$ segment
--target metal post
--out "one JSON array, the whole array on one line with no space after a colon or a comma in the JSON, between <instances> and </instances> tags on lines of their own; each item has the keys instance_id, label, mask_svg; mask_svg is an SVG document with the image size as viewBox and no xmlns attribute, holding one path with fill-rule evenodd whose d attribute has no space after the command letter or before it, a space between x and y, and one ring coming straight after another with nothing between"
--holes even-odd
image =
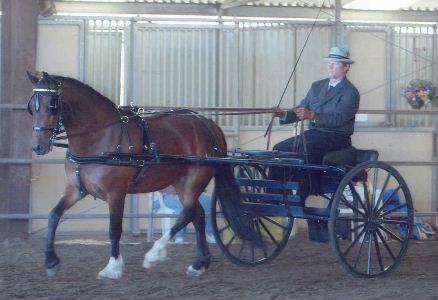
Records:
<instances>
[{"instance_id":1,"label":"metal post","mask_svg":"<svg viewBox=\"0 0 438 300\"><path fill-rule=\"evenodd\" d=\"M393 111L392 102L392 63L393 41L393 28L388 26L386 32L387 38L390 42L386 44L386 80L386 106L388 110L388 112L385 116L386 122L386 124L391 125L392 123L392 109Z\"/></svg>"},{"instance_id":2,"label":"metal post","mask_svg":"<svg viewBox=\"0 0 438 300\"><path fill-rule=\"evenodd\" d=\"M335 39L336 45L341 45L344 43L344 39L342 36L343 33L342 28L341 15L341 11L342 7L341 0L336 0L335 3Z\"/></svg>"}]
</instances>

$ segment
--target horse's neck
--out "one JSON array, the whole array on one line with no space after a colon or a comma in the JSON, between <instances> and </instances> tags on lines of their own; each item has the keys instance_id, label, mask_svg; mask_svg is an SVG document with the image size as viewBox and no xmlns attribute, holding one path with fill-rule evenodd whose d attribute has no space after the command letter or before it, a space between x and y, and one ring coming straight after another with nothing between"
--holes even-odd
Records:
<instances>
[{"instance_id":1,"label":"horse's neck","mask_svg":"<svg viewBox=\"0 0 438 300\"><path fill-rule=\"evenodd\" d=\"M114 130L120 130L119 121L119 116L116 109L110 105L99 99L85 98L77 98L68 99L66 107L67 111L63 112L67 117L64 123L65 130L69 139L69 147L72 152L79 155L89 155L114 150L107 147L113 146L109 140L115 135Z\"/></svg>"}]
</instances>

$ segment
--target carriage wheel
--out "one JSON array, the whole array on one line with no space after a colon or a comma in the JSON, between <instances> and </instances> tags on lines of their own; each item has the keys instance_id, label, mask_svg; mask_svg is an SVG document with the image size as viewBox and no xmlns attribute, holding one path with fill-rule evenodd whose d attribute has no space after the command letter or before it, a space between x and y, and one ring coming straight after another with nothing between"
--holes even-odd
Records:
<instances>
[{"instance_id":1,"label":"carriage wheel","mask_svg":"<svg viewBox=\"0 0 438 300\"><path fill-rule=\"evenodd\" d=\"M413 206L410 192L407 185L398 171L389 165L378 161L369 161L355 167L347 173L340 183L333 200L329 225L329 232L331 245L335 251L339 261L347 271L355 275L365 277L373 277L385 274L393 270L397 267L406 251L412 231L413 219Z\"/></svg>"},{"instance_id":2,"label":"carriage wheel","mask_svg":"<svg viewBox=\"0 0 438 300\"><path fill-rule=\"evenodd\" d=\"M228 222L224 217L221 200L217 193L214 191L212 202L212 220L214 233L217 243L227 258L237 265L255 266L268 261L278 255L286 245L292 229L293 223L293 218L289 217L251 216L251 225L264 243L265 249L258 248L250 240L242 240L231 228ZM263 169L258 166L235 166L234 170L236 178L266 179L266 175ZM264 188L257 187L257 192L263 192ZM245 190L247 193L251 190Z\"/></svg>"}]
</instances>

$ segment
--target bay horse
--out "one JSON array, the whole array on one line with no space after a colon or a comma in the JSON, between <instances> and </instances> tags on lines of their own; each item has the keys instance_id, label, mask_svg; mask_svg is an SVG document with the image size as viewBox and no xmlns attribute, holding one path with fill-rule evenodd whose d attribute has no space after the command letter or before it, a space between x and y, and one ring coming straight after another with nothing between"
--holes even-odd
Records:
<instances>
[{"instance_id":1,"label":"bay horse","mask_svg":"<svg viewBox=\"0 0 438 300\"><path fill-rule=\"evenodd\" d=\"M56 230L60 219L65 211L87 195L102 199L108 203L110 216L109 235L111 243L111 254L108 264L98 274L98 278L118 279L122 277L124 262L119 249L119 241L121 237L125 196L129 193L148 193L173 185L184 207L172 229L155 242L153 246L144 256L143 267L148 268L166 258L166 247L169 240L183 227L192 221L196 231L197 247L197 256L187 270L188 275L199 276L209 267L210 257L205 234L204 210L197 200L211 179L215 176L215 189L223 199L224 211L232 218L239 215L236 195L239 193L230 165L216 165L197 163L146 163L134 159L149 152L152 161L161 159L159 155L178 156L204 156L225 157L227 153L226 141L222 130L211 120L187 110L182 113L159 113L143 119L130 109L124 110L118 109L115 104L89 86L71 78L59 76L52 76L43 71L42 76L33 75L28 72L28 76L35 88L27 106L33 118L33 132L31 142L32 150L39 155L47 154L56 143L56 136L63 130L69 140L65 164L67 180L64 191L59 201L49 214L47 238L44 250L45 254L45 264L48 276L55 276L60 260L56 254L54 245ZM244 219L240 222L238 216L232 227L244 227ZM243 231L237 228L237 232Z\"/></svg>"}]
</instances>

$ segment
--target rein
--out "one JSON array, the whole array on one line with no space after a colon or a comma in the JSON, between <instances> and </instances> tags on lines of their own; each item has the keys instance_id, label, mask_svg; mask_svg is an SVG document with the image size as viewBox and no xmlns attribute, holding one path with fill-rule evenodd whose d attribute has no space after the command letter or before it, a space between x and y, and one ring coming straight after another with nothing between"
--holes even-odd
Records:
<instances>
[{"instance_id":1,"label":"rein","mask_svg":"<svg viewBox=\"0 0 438 300\"><path fill-rule=\"evenodd\" d=\"M301 58L304 50L306 47L311 34L312 33L323 7L325 0L323 0L321 4L321 6L316 16L309 32L307 36L304 44L301 50L296 62L290 75L287 82L276 108L277 109L279 108L289 85L292 78L295 73L296 69ZM264 135L265 138L268 135L267 147L265 148L269 149L271 133L274 120L275 116L272 116L271 120Z\"/></svg>"}]
</instances>

